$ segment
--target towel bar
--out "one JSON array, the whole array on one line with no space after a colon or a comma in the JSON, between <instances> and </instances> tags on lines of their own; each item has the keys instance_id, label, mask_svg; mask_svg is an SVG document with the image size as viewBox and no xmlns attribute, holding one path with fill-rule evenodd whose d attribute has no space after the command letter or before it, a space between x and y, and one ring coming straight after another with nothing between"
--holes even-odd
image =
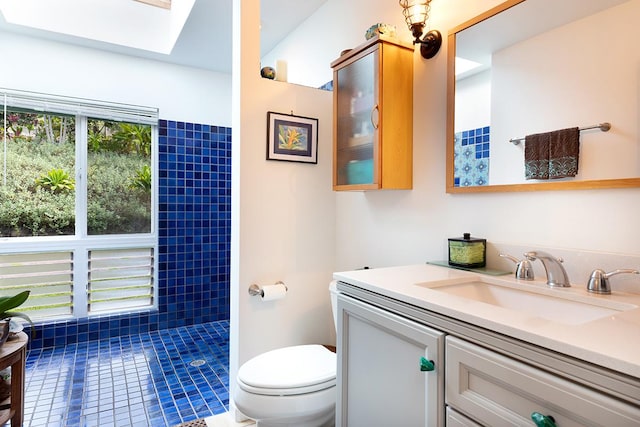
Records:
<instances>
[{"instance_id":1,"label":"towel bar","mask_svg":"<svg viewBox=\"0 0 640 427\"><path fill-rule=\"evenodd\" d=\"M579 128L580 131L588 130L593 129L599 128L601 131L606 132L610 130L612 125L608 122L604 122L596 125L593 125ZM515 145L519 145L521 141L525 141L525 137L520 137L522 138L513 138L508 141L512 143Z\"/></svg>"}]
</instances>

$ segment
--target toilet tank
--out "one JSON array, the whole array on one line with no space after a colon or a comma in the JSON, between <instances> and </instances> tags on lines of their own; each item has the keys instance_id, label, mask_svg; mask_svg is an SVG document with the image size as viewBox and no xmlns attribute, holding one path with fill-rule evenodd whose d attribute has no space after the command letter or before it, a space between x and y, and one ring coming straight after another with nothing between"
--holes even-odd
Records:
<instances>
[{"instance_id":1,"label":"toilet tank","mask_svg":"<svg viewBox=\"0 0 640 427\"><path fill-rule=\"evenodd\" d=\"M331 301L331 306L333 317L334 323L334 327L337 333L337 298L338 294L337 285L337 281L335 281L335 280L330 282L329 289Z\"/></svg>"}]
</instances>

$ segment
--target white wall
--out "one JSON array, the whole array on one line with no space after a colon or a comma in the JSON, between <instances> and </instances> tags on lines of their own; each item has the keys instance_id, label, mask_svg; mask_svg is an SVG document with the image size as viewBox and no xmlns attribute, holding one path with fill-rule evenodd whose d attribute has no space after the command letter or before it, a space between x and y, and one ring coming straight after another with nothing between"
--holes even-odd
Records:
<instances>
[{"instance_id":1,"label":"white wall","mask_svg":"<svg viewBox=\"0 0 640 427\"><path fill-rule=\"evenodd\" d=\"M455 113L455 132L483 127L491 125L491 70L487 70L470 76L456 82Z\"/></svg>"},{"instance_id":2,"label":"white wall","mask_svg":"<svg viewBox=\"0 0 640 427\"><path fill-rule=\"evenodd\" d=\"M336 193L336 270L351 269L367 265L374 267L424 262L428 260L446 259L446 239L467 232L499 245L578 250L640 255L640 229L637 218L640 207L640 189L590 190L573 191L450 195L445 193L445 175L447 42L432 60L423 60L416 51L414 66L414 188L410 191ZM307 21L295 44L318 47L313 52L314 58L323 58L324 63L342 49L358 45L360 35L371 23L380 21L395 23L401 30L402 17L398 3L384 0L329 0L320 10L317 23L313 18ZM431 28L439 29L445 37L449 29L498 4L501 0L434 0L431 9ZM619 267L640 267L624 264L629 259L621 260ZM316 35L330 33L319 42ZM635 284L640 288L639 279L634 275ZM637 86L628 89L637 93ZM337 38L338 27L342 34Z\"/></svg>"},{"instance_id":3,"label":"white wall","mask_svg":"<svg viewBox=\"0 0 640 427\"><path fill-rule=\"evenodd\" d=\"M339 58L341 51L352 48L366 41L365 36L366 30L375 23L382 22L396 26L398 37L407 40L411 40L411 35L405 24L401 9L396 1L387 1L383 9L381 1L368 2L360 0L329 0L288 36L285 42L277 46L263 57L262 65L275 66L277 59L287 60L288 81L294 83L315 87L319 87L333 79L330 63ZM394 9L397 13L386 13L390 9Z\"/></svg>"},{"instance_id":4,"label":"white wall","mask_svg":"<svg viewBox=\"0 0 640 427\"><path fill-rule=\"evenodd\" d=\"M259 37L260 0L234 0L233 99L232 200L230 388L234 391L237 368L249 358L273 348L306 343L334 343L335 339L328 288L335 262L335 197L331 189L332 141L332 93L319 90L260 78ZM266 120L269 111L319 118L318 164L308 164L266 160ZM252 283L271 284L281 279L290 289L283 300L265 302L248 294L248 288Z\"/></svg>"},{"instance_id":5,"label":"white wall","mask_svg":"<svg viewBox=\"0 0 640 427\"><path fill-rule=\"evenodd\" d=\"M597 130L582 132L577 180L640 177L640 147L638 135L639 100L638 85L638 64L640 60L640 51L627 48L627 40L640 40L640 28L637 23L640 12L640 1L630 1L544 33L494 53L492 63L492 142L490 180L492 184L525 183L523 144L515 146L507 142L510 138L576 126L588 126L610 121L612 128L607 134ZM592 30L597 27L601 33L609 34L605 39ZM602 53L594 57L593 52Z\"/></svg>"},{"instance_id":6,"label":"white wall","mask_svg":"<svg viewBox=\"0 0 640 427\"><path fill-rule=\"evenodd\" d=\"M2 71L0 75L0 87L21 90L148 106L159 108L160 118L173 120L227 126L231 126L231 76L229 75L139 58L40 39L1 32L0 57L2 61Z\"/></svg>"},{"instance_id":7,"label":"white wall","mask_svg":"<svg viewBox=\"0 0 640 427\"><path fill-rule=\"evenodd\" d=\"M570 277L575 284L584 284L591 269L640 268L640 229L637 218L640 207L640 188L627 189L478 194L445 194L446 104L447 53L446 36L450 29L499 4L502 0L434 0L431 4L430 27L441 31L446 40L436 58L425 60L416 52L414 59L414 188L410 191L336 193L336 270L407 264L446 259L446 238L460 236L464 231L489 240L488 260L495 265L509 269L509 263L497 256L499 251L507 251L518 257L527 249L546 249L565 258ZM323 75L312 84L324 82L330 72L327 66L341 50L354 47L362 42L364 30L377 21L396 24L400 38L409 37L398 3L384 0L329 0L288 39L274 50L274 56L289 60L289 77ZM635 276L616 277L616 284L629 281L627 289L640 290L640 279ZM305 48L308 54L299 56L293 64L286 52L303 52ZM632 94L638 94L637 84L625 89ZM598 55L589 57L598 60Z\"/></svg>"}]
</instances>

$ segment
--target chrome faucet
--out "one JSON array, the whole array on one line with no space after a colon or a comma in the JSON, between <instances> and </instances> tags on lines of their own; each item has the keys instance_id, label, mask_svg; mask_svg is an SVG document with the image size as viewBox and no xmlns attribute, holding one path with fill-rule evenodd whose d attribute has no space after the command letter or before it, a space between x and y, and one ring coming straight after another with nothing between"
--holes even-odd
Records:
<instances>
[{"instance_id":1,"label":"chrome faucet","mask_svg":"<svg viewBox=\"0 0 640 427\"><path fill-rule=\"evenodd\" d=\"M612 276L618 274L624 273L633 274L640 274L640 271L631 269L620 269L613 271L607 273L600 269L595 269L592 273L588 282L587 287L588 292L596 293L601 294L611 294L611 287L608 279Z\"/></svg>"},{"instance_id":2,"label":"chrome faucet","mask_svg":"<svg viewBox=\"0 0 640 427\"><path fill-rule=\"evenodd\" d=\"M547 285L553 287L571 287L567 273L562 264L563 260L561 258L557 258L543 251L532 251L524 254L525 258L531 261L540 260L542 263L546 273L547 279Z\"/></svg>"}]
</instances>

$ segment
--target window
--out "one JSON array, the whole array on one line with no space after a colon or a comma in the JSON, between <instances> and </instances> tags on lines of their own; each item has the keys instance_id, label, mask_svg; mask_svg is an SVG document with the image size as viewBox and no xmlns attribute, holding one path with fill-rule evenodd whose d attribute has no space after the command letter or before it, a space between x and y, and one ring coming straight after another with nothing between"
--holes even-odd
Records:
<instances>
[{"instance_id":1,"label":"window","mask_svg":"<svg viewBox=\"0 0 640 427\"><path fill-rule=\"evenodd\" d=\"M84 317L90 315L152 308L156 302L154 280L157 246L154 178L156 166L157 128L157 109L6 90L0 89L3 105L0 123L2 130L2 148L0 155L0 295L11 295L26 289L31 290L30 299L20 308L35 320L55 317Z\"/></svg>"}]
</instances>

